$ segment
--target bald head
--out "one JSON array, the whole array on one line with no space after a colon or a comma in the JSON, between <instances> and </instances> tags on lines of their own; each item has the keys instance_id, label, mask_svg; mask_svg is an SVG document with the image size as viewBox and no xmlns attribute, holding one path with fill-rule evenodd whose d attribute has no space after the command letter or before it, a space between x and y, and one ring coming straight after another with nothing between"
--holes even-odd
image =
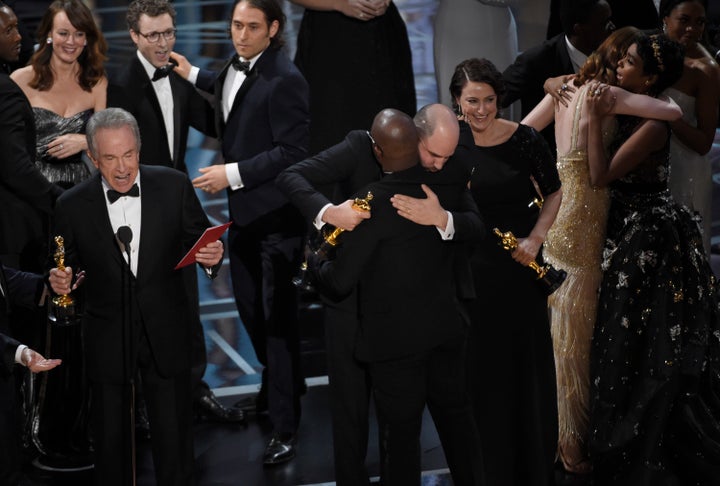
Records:
<instances>
[{"instance_id":1,"label":"bald head","mask_svg":"<svg viewBox=\"0 0 720 486\"><path fill-rule=\"evenodd\" d=\"M433 171L441 170L449 158L454 152L457 146L459 138L459 125L455 113L445 105L435 103L422 107L415 116L414 121L419 137L419 152L421 164L426 170Z\"/></svg>"},{"instance_id":2,"label":"bald head","mask_svg":"<svg viewBox=\"0 0 720 486\"><path fill-rule=\"evenodd\" d=\"M413 120L406 114L396 109L384 109L375 116L370 132L375 143L373 149L376 156L382 167L384 172L396 172L405 170L417 164L418 160L418 135Z\"/></svg>"}]
</instances>

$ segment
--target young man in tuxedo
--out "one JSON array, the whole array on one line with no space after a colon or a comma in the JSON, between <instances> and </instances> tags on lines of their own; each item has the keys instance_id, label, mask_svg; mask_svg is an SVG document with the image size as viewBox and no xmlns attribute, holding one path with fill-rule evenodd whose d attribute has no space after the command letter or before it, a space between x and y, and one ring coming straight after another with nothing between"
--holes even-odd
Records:
<instances>
[{"instance_id":1,"label":"young man in tuxedo","mask_svg":"<svg viewBox=\"0 0 720 486\"><path fill-rule=\"evenodd\" d=\"M108 106L117 106L130 112L137 120L140 130L141 139L154 142L146 144L140 156L140 163L146 165L162 165L187 172L185 157L189 128L192 127L209 136L216 136L214 114L211 104L186 80L174 72L170 55L174 47L176 38L176 12L172 4L165 0L135 0L127 7L126 20L131 38L137 48L136 54L117 78L111 79L108 90ZM216 421L231 423L244 422L244 412L238 408L229 408L222 405L202 378L206 369L207 359L203 329L198 315L194 336L192 377L194 385L194 404L200 415ZM189 298L197 302L198 296L195 279L192 275L188 285L190 292Z\"/></svg>"},{"instance_id":2,"label":"young man in tuxedo","mask_svg":"<svg viewBox=\"0 0 720 486\"><path fill-rule=\"evenodd\" d=\"M390 198L398 193L420 198L431 193L449 210L463 209L464 187L440 171L430 171L419 163L417 152L418 138L415 126L410 117L395 110L384 110L376 117L369 135L372 141L372 149L386 176L362 189L357 196L372 192L372 217L358 225L353 231L342 235L342 244L337 247L337 257L329 262L318 261L316 253L308 258L309 279L331 299L343 298L357 290L357 313L360 317L355 337L354 356L365 365L371 380L381 443L381 481L385 484L420 484L420 432L423 410L427 404L435 422L455 485L471 486L484 484L480 442L471 412L464 374L465 363L464 354L467 325L457 294L455 269L458 247L441 239L432 225L419 225L397 213ZM480 238L483 232L479 216L475 213L475 237Z\"/></svg>"},{"instance_id":3,"label":"young man in tuxedo","mask_svg":"<svg viewBox=\"0 0 720 486\"><path fill-rule=\"evenodd\" d=\"M72 282L72 268L82 268L85 273L85 282L82 286L85 309L82 319L85 357L93 400L91 418L95 450L95 484L105 486L130 484L132 477L132 440L122 441L130 436L130 404L126 397L135 375L139 373L147 406L152 436L152 452L157 484L161 486L188 486L195 485L190 371L192 334L196 323L197 303L187 300L187 272L196 273L192 266L175 271L176 265L210 225L186 174L166 167L140 165L140 136L136 120L127 112L118 108L110 108L94 114L87 124L89 155L99 173L74 187L58 200L54 220L54 234L64 236L66 270L50 269L49 281L57 294L69 294ZM195 259L212 279L215 275L223 256L223 245L218 239L201 248Z\"/></svg>"},{"instance_id":4,"label":"young man in tuxedo","mask_svg":"<svg viewBox=\"0 0 720 486\"><path fill-rule=\"evenodd\" d=\"M216 119L225 163L200 169L202 175L192 180L194 186L212 193L227 189L232 226L228 232L232 283L240 317L251 338L256 355L263 366L263 384L255 404L257 412L266 407L275 432L264 453L264 465L276 465L295 457L296 433L300 417L300 396L304 383L299 367L299 345L296 290L292 284L301 260L301 242L305 227L300 215L275 185L275 178L282 170L306 157L309 138L308 84L282 49L285 16L278 0L236 0L233 5L229 31L236 53L218 73L193 68L181 57L179 69L201 89L215 94Z\"/></svg>"},{"instance_id":5,"label":"young man in tuxedo","mask_svg":"<svg viewBox=\"0 0 720 486\"><path fill-rule=\"evenodd\" d=\"M355 349L359 323L357 316L357 296L352 294L341 301L325 301L325 333L332 415L335 476L338 486L366 486L370 483L364 461L367 453L370 386L367 364L357 359ZM380 162L384 154L366 130L352 130L344 141L310 158L290 167L278 176L276 184L300 210L304 217L319 230L325 223L351 232L375 213L355 211L352 207L352 197L365 186L382 178L383 170ZM458 144L459 126L456 117L449 108L439 104L431 104L420 109L414 119L418 134L412 133L413 153L425 171L434 173L461 188L465 187L469 176L453 165L445 166ZM447 212L429 188L423 199L397 195L393 202L416 223L436 227L438 240L469 240L482 233L482 228L478 226L477 209L468 192L463 189L463 204L454 212ZM459 299L469 299L475 297L467 259L459 255L455 266Z\"/></svg>"}]
</instances>

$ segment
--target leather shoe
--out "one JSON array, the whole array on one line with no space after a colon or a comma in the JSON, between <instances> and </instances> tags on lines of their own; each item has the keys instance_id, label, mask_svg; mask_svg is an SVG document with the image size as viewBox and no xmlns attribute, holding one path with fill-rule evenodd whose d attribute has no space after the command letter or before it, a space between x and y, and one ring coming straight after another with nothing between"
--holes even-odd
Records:
<instances>
[{"instance_id":1,"label":"leather shoe","mask_svg":"<svg viewBox=\"0 0 720 486\"><path fill-rule=\"evenodd\" d=\"M204 417L210 420L223 423L245 423L245 413L241 409L233 407L232 408L226 407L220 403L214 395L211 393L203 396L196 401L197 410L200 417Z\"/></svg>"},{"instance_id":2,"label":"leather shoe","mask_svg":"<svg viewBox=\"0 0 720 486\"><path fill-rule=\"evenodd\" d=\"M236 402L234 406L242 410L246 413L264 414L268 412L268 398L265 386L261 387L258 394L251 396L245 397Z\"/></svg>"},{"instance_id":3,"label":"leather shoe","mask_svg":"<svg viewBox=\"0 0 720 486\"><path fill-rule=\"evenodd\" d=\"M294 434L282 434L276 433L272 437L265 450L263 458L263 465L270 466L285 463L295 457L296 437Z\"/></svg>"}]
</instances>

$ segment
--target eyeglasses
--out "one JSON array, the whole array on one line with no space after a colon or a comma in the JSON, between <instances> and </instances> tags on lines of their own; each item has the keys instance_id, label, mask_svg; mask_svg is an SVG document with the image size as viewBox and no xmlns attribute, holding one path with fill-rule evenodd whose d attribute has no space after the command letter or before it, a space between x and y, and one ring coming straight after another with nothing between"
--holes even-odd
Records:
<instances>
[{"instance_id":1,"label":"eyeglasses","mask_svg":"<svg viewBox=\"0 0 720 486\"><path fill-rule=\"evenodd\" d=\"M369 131L366 131L366 133L370 140L374 148L375 147L382 155L383 151L382 148L379 146L372 136Z\"/></svg>"},{"instance_id":2,"label":"eyeglasses","mask_svg":"<svg viewBox=\"0 0 720 486\"><path fill-rule=\"evenodd\" d=\"M160 35L167 41L175 39L176 35L176 29L170 29L163 32L152 32L145 34L138 32L138 34L144 37L148 42L153 43L157 43L160 39Z\"/></svg>"}]
</instances>

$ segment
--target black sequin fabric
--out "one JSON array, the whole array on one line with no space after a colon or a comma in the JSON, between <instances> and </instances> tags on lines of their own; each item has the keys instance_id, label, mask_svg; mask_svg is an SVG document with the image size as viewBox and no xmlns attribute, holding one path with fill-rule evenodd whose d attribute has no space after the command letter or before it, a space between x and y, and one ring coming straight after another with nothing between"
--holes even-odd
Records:
<instances>
[{"instance_id":1,"label":"black sequin fabric","mask_svg":"<svg viewBox=\"0 0 720 486\"><path fill-rule=\"evenodd\" d=\"M698 222L689 212L674 201L667 188L668 170L668 143L663 149L651 155L628 174L611 185L611 202L603 260L603 279L600 290L598 314L591 350L591 455L594 465L595 485L720 485L720 397L718 390L720 337L716 283L704 249ZM623 118L612 150L617 150L642 120Z\"/></svg>"},{"instance_id":2,"label":"black sequin fabric","mask_svg":"<svg viewBox=\"0 0 720 486\"><path fill-rule=\"evenodd\" d=\"M66 118L52 111L43 108L33 107L33 110L37 136L36 143L36 165L47 179L64 187L70 187L89 177L91 172L88 166L82 159L82 153L78 153L63 159L56 158L48 154L47 145L60 135L69 134L85 133L85 127L94 110L86 110Z\"/></svg>"}]
</instances>

